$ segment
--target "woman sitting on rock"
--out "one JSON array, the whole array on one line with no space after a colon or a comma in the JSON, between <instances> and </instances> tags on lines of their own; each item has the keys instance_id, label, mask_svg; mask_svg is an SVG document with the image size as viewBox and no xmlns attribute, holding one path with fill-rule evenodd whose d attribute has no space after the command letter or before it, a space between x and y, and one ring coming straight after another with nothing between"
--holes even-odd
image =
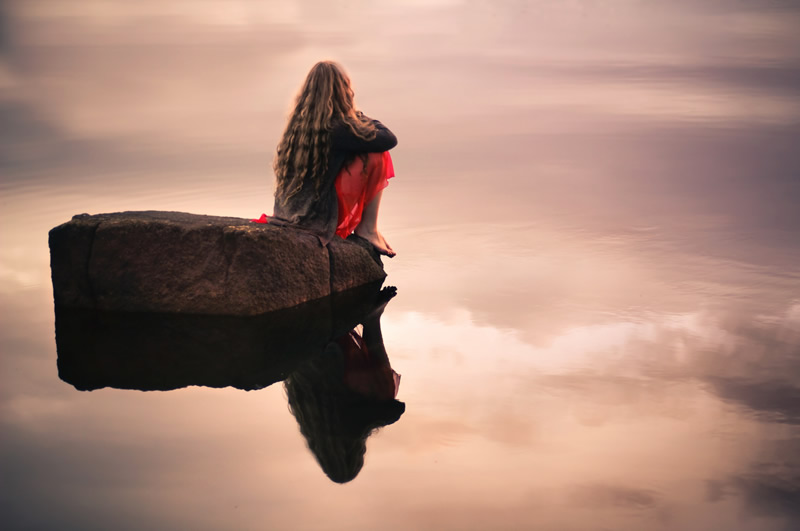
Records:
<instances>
[{"instance_id":1,"label":"woman sitting on rock","mask_svg":"<svg viewBox=\"0 0 800 531\"><path fill-rule=\"evenodd\" d=\"M273 216L282 222L303 227L317 233L324 245L336 235L345 238L353 232L371 243L380 254L391 257L396 254L377 228L377 218L383 190L394 173L388 150L398 144L395 135L379 122L369 118L356 109L349 78L338 64L330 61L322 61L313 66L306 78L278 147L273 166L277 181Z\"/></svg>"}]
</instances>

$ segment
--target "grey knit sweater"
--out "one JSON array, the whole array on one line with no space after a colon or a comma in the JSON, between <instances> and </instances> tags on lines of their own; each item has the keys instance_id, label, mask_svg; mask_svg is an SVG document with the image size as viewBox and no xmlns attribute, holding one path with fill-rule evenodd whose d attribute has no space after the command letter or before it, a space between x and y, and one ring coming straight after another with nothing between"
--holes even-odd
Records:
<instances>
[{"instance_id":1,"label":"grey knit sweater","mask_svg":"<svg viewBox=\"0 0 800 531\"><path fill-rule=\"evenodd\" d=\"M269 223L292 225L311 231L319 236L321 242L324 246L334 237L338 219L338 209L335 185L335 180L345 163L359 153L384 152L396 146L397 140L394 134L377 120L372 120L377 128L377 136L371 140L364 140L354 135L348 126L343 123L336 124L331 132L328 160L328 167L324 174L321 187L318 196L312 182L306 181L300 191L284 203L283 198L276 192L273 217Z\"/></svg>"}]
</instances>

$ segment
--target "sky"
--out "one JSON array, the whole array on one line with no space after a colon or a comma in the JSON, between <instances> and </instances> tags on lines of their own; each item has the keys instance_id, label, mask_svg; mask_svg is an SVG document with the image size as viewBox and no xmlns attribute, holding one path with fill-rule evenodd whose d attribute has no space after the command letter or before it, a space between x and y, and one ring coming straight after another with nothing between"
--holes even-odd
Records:
<instances>
[{"instance_id":1,"label":"sky","mask_svg":"<svg viewBox=\"0 0 800 531\"><path fill-rule=\"evenodd\" d=\"M123 166L153 172L174 166L189 171L252 168L268 171L272 148L292 97L309 66L322 57L338 58L350 70L361 106L398 128L409 148L438 144L458 131L465 142L488 137L566 129L593 119L604 125L614 121L657 120L666 124L709 123L754 123L778 128L796 126L800 108L796 96L800 83L800 39L796 32L800 11L794 2L641 1L495 2L290 2L248 1L221 2L41 0L3 1L0 75L4 184L35 179L80 179L88 170L107 171ZM490 153L502 148L488 143Z\"/></svg>"}]
</instances>

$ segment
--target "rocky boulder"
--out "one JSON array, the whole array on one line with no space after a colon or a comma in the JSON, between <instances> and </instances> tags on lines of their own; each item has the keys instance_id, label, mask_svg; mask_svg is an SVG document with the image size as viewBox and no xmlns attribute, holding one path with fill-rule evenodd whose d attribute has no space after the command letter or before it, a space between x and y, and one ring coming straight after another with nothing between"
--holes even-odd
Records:
<instances>
[{"instance_id":1,"label":"rocky boulder","mask_svg":"<svg viewBox=\"0 0 800 531\"><path fill-rule=\"evenodd\" d=\"M227 315L257 315L317 299L386 278L380 259L368 242L355 236L342 240L337 238L326 246L313 234L300 229L253 223L241 218L208 216L174 212L147 211L94 215L81 214L50 231L49 238L54 299L58 306L112 311L181 313Z\"/></svg>"}]
</instances>

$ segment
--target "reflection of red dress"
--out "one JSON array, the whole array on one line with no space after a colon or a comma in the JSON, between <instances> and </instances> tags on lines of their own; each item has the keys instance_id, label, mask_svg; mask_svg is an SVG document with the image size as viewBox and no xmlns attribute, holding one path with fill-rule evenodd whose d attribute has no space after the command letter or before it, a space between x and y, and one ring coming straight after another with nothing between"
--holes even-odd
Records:
<instances>
[{"instance_id":1,"label":"reflection of red dress","mask_svg":"<svg viewBox=\"0 0 800 531\"><path fill-rule=\"evenodd\" d=\"M360 223L364 207L384 188L388 185L388 180L394 176L394 170L391 155L387 152L367 154L366 173L364 169L364 162L361 156L356 156L353 162L343 167L336 178L335 184L338 200L338 220L336 234L343 238L347 237Z\"/></svg>"},{"instance_id":2,"label":"reflection of red dress","mask_svg":"<svg viewBox=\"0 0 800 531\"><path fill-rule=\"evenodd\" d=\"M336 339L337 344L342 348L345 358L344 381L348 388L362 395L381 400L389 400L396 398L399 387L400 375L391 368L387 359L381 359L370 354L361 338L354 330Z\"/></svg>"}]
</instances>

